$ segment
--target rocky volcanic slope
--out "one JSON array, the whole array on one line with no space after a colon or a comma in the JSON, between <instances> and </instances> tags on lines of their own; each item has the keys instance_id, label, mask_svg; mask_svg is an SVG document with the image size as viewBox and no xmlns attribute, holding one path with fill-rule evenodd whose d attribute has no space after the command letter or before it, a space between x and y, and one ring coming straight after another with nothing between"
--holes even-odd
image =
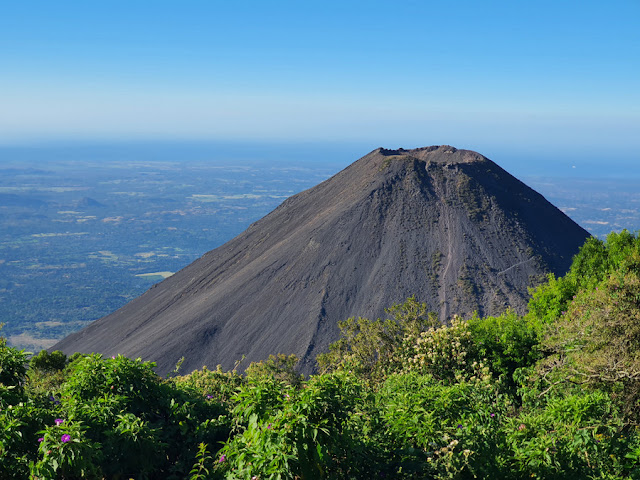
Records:
<instances>
[{"instance_id":1,"label":"rocky volcanic slope","mask_svg":"<svg viewBox=\"0 0 640 480\"><path fill-rule=\"evenodd\" d=\"M564 274L588 233L527 186L478 153L444 146L407 150L376 149L326 181L289 199L234 239L207 254L110 315L96 321L52 347L69 354L77 351L127 355L157 362L160 375L169 372L183 356L182 372L206 366L230 368L244 355L244 366L275 353L294 353L301 358L301 371L311 373L315 357L339 337L337 322L350 316L381 317L385 308L414 294L445 321L453 314L468 315L477 310L481 315L498 315L509 306L523 313L528 298L527 287L541 280L546 273Z\"/></svg>"}]
</instances>

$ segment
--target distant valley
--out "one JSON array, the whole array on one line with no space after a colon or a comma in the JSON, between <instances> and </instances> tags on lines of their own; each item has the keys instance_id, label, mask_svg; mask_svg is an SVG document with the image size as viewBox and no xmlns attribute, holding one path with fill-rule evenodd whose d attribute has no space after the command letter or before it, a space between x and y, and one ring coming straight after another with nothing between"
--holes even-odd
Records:
<instances>
[{"instance_id":1,"label":"distant valley","mask_svg":"<svg viewBox=\"0 0 640 480\"><path fill-rule=\"evenodd\" d=\"M624 229L634 232L640 229L640 192L638 179L618 179L606 178L600 179L537 177L521 177L523 181L543 195L561 210L593 235L602 239L612 231L620 231Z\"/></svg>"},{"instance_id":2,"label":"distant valley","mask_svg":"<svg viewBox=\"0 0 640 480\"><path fill-rule=\"evenodd\" d=\"M335 172L323 167L297 167L290 164L270 165L248 162L234 165L167 162L152 163L116 162L46 162L34 167L0 166L0 321L4 326L1 332L11 344L35 351L51 345L58 339L125 304L151 286L242 231L252 222L267 214L289 196L318 183Z\"/></svg>"}]
</instances>

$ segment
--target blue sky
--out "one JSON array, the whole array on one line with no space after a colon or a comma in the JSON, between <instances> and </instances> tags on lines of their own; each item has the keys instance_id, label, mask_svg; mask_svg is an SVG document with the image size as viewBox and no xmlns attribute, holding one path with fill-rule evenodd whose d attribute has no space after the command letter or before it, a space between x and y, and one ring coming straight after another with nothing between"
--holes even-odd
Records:
<instances>
[{"instance_id":1,"label":"blue sky","mask_svg":"<svg viewBox=\"0 0 640 480\"><path fill-rule=\"evenodd\" d=\"M487 153L508 151L605 152L640 159L640 0L584 1L288 1L37 1L4 2L0 19L0 144L79 140L193 140L353 142L387 147L450 144Z\"/></svg>"}]
</instances>

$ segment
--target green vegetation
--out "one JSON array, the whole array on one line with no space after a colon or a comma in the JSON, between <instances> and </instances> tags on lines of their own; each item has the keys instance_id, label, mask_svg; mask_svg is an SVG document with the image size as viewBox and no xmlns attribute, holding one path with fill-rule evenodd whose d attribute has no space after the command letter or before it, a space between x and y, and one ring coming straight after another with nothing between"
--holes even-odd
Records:
<instances>
[{"instance_id":1,"label":"green vegetation","mask_svg":"<svg viewBox=\"0 0 640 480\"><path fill-rule=\"evenodd\" d=\"M490 212L491 200L489 196L480 185L476 184L472 178L462 172L457 175L456 188L458 195L461 200L470 219L477 222L486 222L488 218L487 212Z\"/></svg>"},{"instance_id":2,"label":"green vegetation","mask_svg":"<svg viewBox=\"0 0 640 480\"><path fill-rule=\"evenodd\" d=\"M59 352L41 353L29 359L26 353L0 342L0 478L50 479L188 478L193 479L354 479L362 478L433 479L495 478L500 479L629 479L640 478L640 238L627 232L610 235L605 243L591 238L575 258L570 272L564 278L553 278L532 292L529 313L523 317L509 311L498 317L453 318L448 325L439 325L424 305L412 298L387 310L388 319L351 318L340 323L342 338L318 358L319 374L306 379L296 373L294 356L278 355L250 365L243 374L205 369L163 380L153 372L153 364L120 356L76 355L68 359Z\"/></svg>"}]
</instances>

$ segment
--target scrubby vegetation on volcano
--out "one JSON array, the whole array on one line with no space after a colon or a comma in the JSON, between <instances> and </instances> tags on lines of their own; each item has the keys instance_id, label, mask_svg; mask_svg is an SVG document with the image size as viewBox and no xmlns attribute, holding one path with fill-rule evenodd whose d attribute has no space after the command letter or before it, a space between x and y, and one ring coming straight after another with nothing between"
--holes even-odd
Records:
<instances>
[{"instance_id":1,"label":"scrubby vegetation on volcano","mask_svg":"<svg viewBox=\"0 0 640 480\"><path fill-rule=\"evenodd\" d=\"M522 317L509 311L498 317L455 319L441 326L414 297L389 309L387 320L352 318L340 323L342 338L318 359L318 374L305 378L296 373L294 356L275 355L263 362L252 364L242 373L203 368L184 376L158 377L151 363L127 358L41 352L33 357L0 342L0 477L46 479L219 479L350 479L557 478L628 479L640 477L640 238L625 231L608 235L606 243L591 237L575 258L568 274L561 278L550 276L547 282L533 291L528 314Z\"/></svg>"}]
</instances>

